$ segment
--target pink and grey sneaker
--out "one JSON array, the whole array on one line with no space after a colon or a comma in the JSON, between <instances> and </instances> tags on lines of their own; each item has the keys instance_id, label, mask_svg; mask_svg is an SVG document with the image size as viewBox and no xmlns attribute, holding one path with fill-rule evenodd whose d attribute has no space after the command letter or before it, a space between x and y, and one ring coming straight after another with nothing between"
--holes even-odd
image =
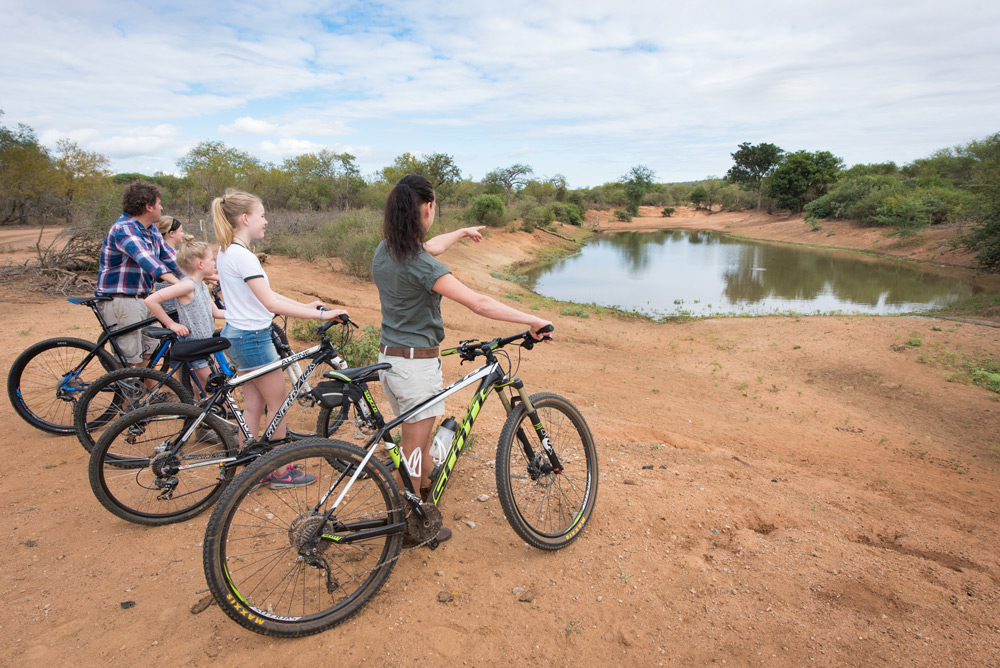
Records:
<instances>
[{"instance_id":1,"label":"pink and grey sneaker","mask_svg":"<svg viewBox=\"0 0 1000 668\"><path fill-rule=\"evenodd\" d=\"M313 475L302 472L293 466L283 473L280 474L273 472L260 482L268 482L271 489L282 489L307 486L315 482L317 478Z\"/></svg>"}]
</instances>

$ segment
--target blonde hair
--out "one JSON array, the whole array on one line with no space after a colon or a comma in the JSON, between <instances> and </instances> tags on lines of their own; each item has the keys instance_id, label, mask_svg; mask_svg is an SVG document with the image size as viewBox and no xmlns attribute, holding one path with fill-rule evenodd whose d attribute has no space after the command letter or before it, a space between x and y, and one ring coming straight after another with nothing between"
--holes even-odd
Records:
<instances>
[{"instance_id":1,"label":"blonde hair","mask_svg":"<svg viewBox=\"0 0 1000 668\"><path fill-rule=\"evenodd\" d=\"M155 224L164 239L174 226L175 220L179 228L183 224L180 220L168 215L166 216L162 216Z\"/></svg>"},{"instance_id":2,"label":"blonde hair","mask_svg":"<svg viewBox=\"0 0 1000 668\"><path fill-rule=\"evenodd\" d=\"M195 241L193 236L189 235L185 235L183 242L177 252L176 261L180 268L187 274L191 274L195 269L195 265L198 260L204 259L211 256L211 247L208 243L200 241Z\"/></svg>"},{"instance_id":3,"label":"blonde hair","mask_svg":"<svg viewBox=\"0 0 1000 668\"><path fill-rule=\"evenodd\" d=\"M215 198L212 203L213 225L221 250L225 250L233 243L234 231L240 216L244 214L250 214L255 205L262 204L261 200L254 195L233 189L227 189L225 196Z\"/></svg>"}]
</instances>

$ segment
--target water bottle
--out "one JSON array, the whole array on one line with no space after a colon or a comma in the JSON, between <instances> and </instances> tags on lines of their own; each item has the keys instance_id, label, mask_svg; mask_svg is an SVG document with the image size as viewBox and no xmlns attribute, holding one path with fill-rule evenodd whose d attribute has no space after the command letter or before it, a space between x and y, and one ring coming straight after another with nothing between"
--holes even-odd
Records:
<instances>
[{"instance_id":1,"label":"water bottle","mask_svg":"<svg viewBox=\"0 0 1000 668\"><path fill-rule=\"evenodd\" d=\"M441 464L450 451L451 445L457 429L457 424L453 417L446 418L439 428L431 445L430 452L432 458L435 466Z\"/></svg>"}]
</instances>

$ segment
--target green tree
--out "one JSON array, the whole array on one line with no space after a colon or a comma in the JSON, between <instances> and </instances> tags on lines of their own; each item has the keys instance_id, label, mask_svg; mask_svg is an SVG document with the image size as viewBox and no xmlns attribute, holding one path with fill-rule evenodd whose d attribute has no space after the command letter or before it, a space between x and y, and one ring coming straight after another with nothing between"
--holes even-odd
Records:
<instances>
[{"instance_id":1,"label":"green tree","mask_svg":"<svg viewBox=\"0 0 1000 668\"><path fill-rule=\"evenodd\" d=\"M176 163L194 183L202 189L204 197L203 201L206 207L213 197L220 196L230 187L236 187L253 192L258 178L263 170L262 166L257 158L241 150L226 146L223 142L213 141L201 141Z\"/></svg>"},{"instance_id":2,"label":"green tree","mask_svg":"<svg viewBox=\"0 0 1000 668\"><path fill-rule=\"evenodd\" d=\"M504 203L499 195L486 194L475 197L472 201L468 214L470 220L475 223L496 227L502 224L505 211Z\"/></svg>"},{"instance_id":3,"label":"green tree","mask_svg":"<svg viewBox=\"0 0 1000 668\"><path fill-rule=\"evenodd\" d=\"M0 123L0 224L13 221L25 223L33 206L36 206L42 197L53 189L57 177L49 153L45 147L40 145L33 128L20 123L16 129L9 129Z\"/></svg>"},{"instance_id":4,"label":"green tree","mask_svg":"<svg viewBox=\"0 0 1000 668\"><path fill-rule=\"evenodd\" d=\"M57 182L58 194L62 201L67 224L72 224L74 215L73 206L78 199L88 197L100 189L110 174L110 164L107 157L98 153L83 151L76 143L66 139L62 139L57 142L57 153L54 165L57 172Z\"/></svg>"},{"instance_id":5,"label":"green tree","mask_svg":"<svg viewBox=\"0 0 1000 668\"><path fill-rule=\"evenodd\" d=\"M497 168L488 173L482 180L483 185L499 187L506 195L506 206L510 207L512 196L517 189L524 186L527 182L527 177L533 173L533 169L528 165L518 163L505 168Z\"/></svg>"},{"instance_id":6,"label":"green tree","mask_svg":"<svg viewBox=\"0 0 1000 668\"><path fill-rule=\"evenodd\" d=\"M831 184L836 183L844 161L827 151L814 152L798 151L785 156L768 181L768 194L777 200L779 206L796 212L801 211L805 203L824 195Z\"/></svg>"},{"instance_id":7,"label":"green tree","mask_svg":"<svg viewBox=\"0 0 1000 668\"><path fill-rule=\"evenodd\" d=\"M963 245L977 253L977 262L984 271L993 272L1000 272L1000 132L983 139L972 142L955 150L961 155L971 157L976 163L970 171L968 189L977 196L980 206L978 217L980 222L974 226L971 232L963 238Z\"/></svg>"},{"instance_id":8,"label":"green tree","mask_svg":"<svg viewBox=\"0 0 1000 668\"><path fill-rule=\"evenodd\" d=\"M698 185L690 192L690 201L695 205L696 209L700 208L702 202L706 201L708 195L706 190L703 185Z\"/></svg>"},{"instance_id":9,"label":"green tree","mask_svg":"<svg viewBox=\"0 0 1000 668\"><path fill-rule=\"evenodd\" d=\"M655 174L651 169L644 165L639 165L631 168L627 174L622 177L621 181L624 185L625 193L627 200L627 210L634 216L639 214L638 208L642 203L644 197L653 187L653 181Z\"/></svg>"},{"instance_id":10,"label":"green tree","mask_svg":"<svg viewBox=\"0 0 1000 668\"><path fill-rule=\"evenodd\" d=\"M779 164L783 150L775 145L768 143L762 143L754 146L747 142L739 144L739 149L731 155L735 163L733 167L727 172L726 178L731 181L756 190L758 195L757 210L761 209L763 186L764 181Z\"/></svg>"}]
</instances>

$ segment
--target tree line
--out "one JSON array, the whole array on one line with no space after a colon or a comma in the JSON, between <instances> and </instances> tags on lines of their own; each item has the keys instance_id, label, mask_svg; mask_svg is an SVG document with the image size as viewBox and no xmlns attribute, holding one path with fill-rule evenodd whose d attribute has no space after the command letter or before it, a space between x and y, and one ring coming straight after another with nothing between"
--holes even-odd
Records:
<instances>
[{"instance_id":1,"label":"tree line","mask_svg":"<svg viewBox=\"0 0 1000 668\"><path fill-rule=\"evenodd\" d=\"M519 221L524 230L558 221L581 226L587 209L615 209L623 220L638 214L640 206L670 207L691 205L708 210L750 210L806 212L806 220L818 228L821 218L842 218L889 228L901 237L915 234L928 225L963 223L970 230L961 241L977 252L981 268L1000 272L1000 133L938 152L900 167L891 162L845 168L843 160L826 150L789 152L771 143L741 143L731 155L734 164L724 176L683 183L659 183L649 167L639 164L615 181L589 188L570 188L564 175L537 176L530 165L518 163L493 169L477 181L463 175L451 154L402 154L374 174L362 174L354 155L325 149L271 163L218 141L201 141L177 162L178 174L114 174L105 155L85 151L69 140L58 141L54 152L41 145L33 128L19 123L15 129L3 125L0 110L0 225L56 220L68 224L84 223L106 228L116 217L122 185L138 177L159 185L167 211L188 220L204 217L213 198L233 186L259 195L269 210L336 215L349 210L380 210L390 187L408 172L424 175L435 185L439 205L463 220L497 226Z\"/></svg>"}]
</instances>

